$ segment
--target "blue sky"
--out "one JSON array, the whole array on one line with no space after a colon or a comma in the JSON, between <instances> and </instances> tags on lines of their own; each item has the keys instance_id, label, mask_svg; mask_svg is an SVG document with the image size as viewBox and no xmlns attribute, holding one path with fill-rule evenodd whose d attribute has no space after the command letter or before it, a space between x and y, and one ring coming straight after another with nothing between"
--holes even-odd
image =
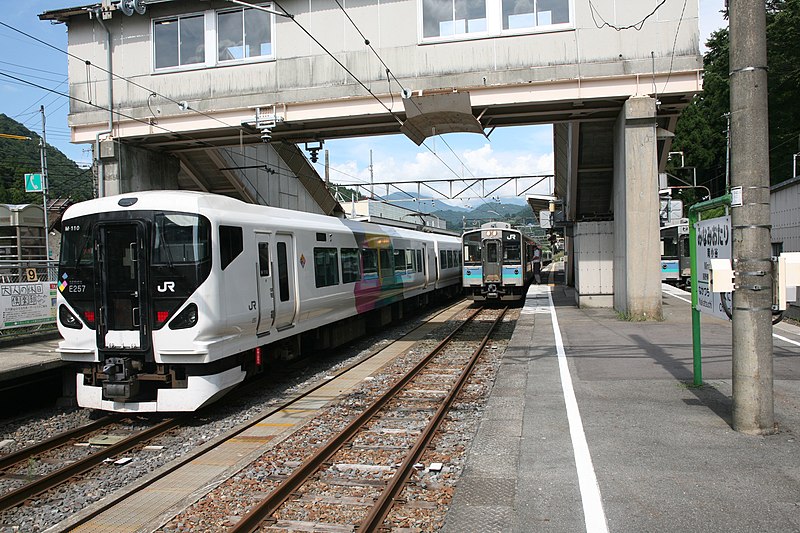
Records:
<instances>
[{"instance_id":1,"label":"blue sky","mask_svg":"<svg viewBox=\"0 0 800 533\"><path fill-rule=\"evenodd\" d=\"M493 131L489 139L475 134L451 134L426 140L428 148L419 147L402 135L371 137L327 141L323 147L329 151L332 170L330 179L335 183L369 182L370 150L372 154L374 179L378 182L444 178L454 178L456 174L466 177L552 173L552 133L551 126L501 127ZM55 46L59 51L38 43L4 26L0 26L0 73L21 78L63 93L67 93L66 25L40 21L37 15L48 10L87 4L92 1L46 0L21 0L13 2L5 0L0 21ZM78 162L87 164L92 160L89 145L74 145L70 143L67 122L68 98L28 86L0 74L0 111L41 134L40 105L44 105L47 118L47 141ZM700 21L701 47L710 33L725 24L720 13L725 0L700 0ZM323 175L322 154L317 169Z\"/></svg>"}]
</instances>

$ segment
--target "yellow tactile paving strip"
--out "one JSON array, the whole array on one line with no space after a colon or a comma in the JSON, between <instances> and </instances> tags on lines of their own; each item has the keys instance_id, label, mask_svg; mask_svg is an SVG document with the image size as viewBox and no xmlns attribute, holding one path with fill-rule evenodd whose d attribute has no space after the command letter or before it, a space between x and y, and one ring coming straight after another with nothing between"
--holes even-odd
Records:
<instances>
[{"instance_id":1,"label":"yellow tactile paving strip","mask_svg":"<svg viewBox=\"0 0 800 533\"><path fill-rule=\"evenodd\" d=\"M421 340L434 329L468 306L471 302L463 302L438 316L385 349L358 367L332 380L309 395L195 459L187 465L173 472L132 496L122 500L111 509L100 514L76 528L72 528L64 521L65 530L87 532L117 532L152 531L199 498L233 473L251 462L274 444L275 437L291 433L315 416L317 412L341 396L351 391L367 377L373 375L381 368ZM72 522L79 522L80 514ZM91 513L90 507L85 513Z\"/></svg>"}]
</instances>

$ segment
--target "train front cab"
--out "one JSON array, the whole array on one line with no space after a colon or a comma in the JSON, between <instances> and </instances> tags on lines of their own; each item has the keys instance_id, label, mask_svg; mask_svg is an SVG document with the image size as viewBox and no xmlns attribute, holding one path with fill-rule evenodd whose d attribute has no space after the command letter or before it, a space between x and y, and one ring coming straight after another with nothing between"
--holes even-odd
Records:
<instances>
[{"instance_id":1,"label":"train front cab","mask_svg":"<svg viewBox=\"0 0 800 533\"><path fill-rule=\"evenodd\" d=\"M156 359L153 337L164 329L172 337L179 336L194 337L201 311L196 304L186 301L209 276L211 267L210 222L203 217L192 213L144 212L124 212L95 214L65 221L60 264L59 327L64 338L59 347L63 359L80 363L81 369L77 374L77 397L79 406L108 410L134 412L193 410L238 383L242 377L238 365L197 376L188 374L184 364L164 364Z\"/></svg>"},{"instance_id":2,"label":"train front cab","mask_svg":"<svg viewBox=\"0 0 800 533\"><path fill-rule=\"evenodd\" d=\"M490 223L478 230L465 233L462 240L465 256L462 282L470 299L478 301L491 300L499 300L503 301L518 300L522 297L529 275L529 269L526 263L527 250L523 253L524 244L521 233L504 223Z\"/></svg>"}]
</instances>

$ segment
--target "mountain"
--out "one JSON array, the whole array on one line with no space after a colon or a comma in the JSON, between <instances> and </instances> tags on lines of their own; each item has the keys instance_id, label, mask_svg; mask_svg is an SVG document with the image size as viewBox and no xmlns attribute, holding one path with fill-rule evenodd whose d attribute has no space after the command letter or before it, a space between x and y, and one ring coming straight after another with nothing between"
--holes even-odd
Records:
<instances>
[{"instance_id":1,"label":"mountain","mask_svg":"<svg viewBox=\"0 0 800 533\"><path fill-rule=\"evenodd\" d=\"M0 133L27 137L31 140L22 140L0 137L0 203L21 204L41 204L42 198L41 193L25 193L24 173L41 173L40 148L41 139L39 135L29 130L22 124L0 113ZM48 200L69 198L75 202L92 198L94 189L92 169L82 169L55 147L48 144L46 151L49 186L47 193Z\"/></svg>"},{"instance_id":2,"label":"mountain","mask_svg":"<svg viewBox=\"0 0 800 533\"><path fill-rule=\"evenodd\" d=\"M456 212L469 212L469 210L458 206L452 205L443 200L421 199L417 199L413 193L396 192L382 197L391 204L427 214L432 213L438 210L448 210Z\"/></svg>"},{"instance_id":3,"label":"mountain","mask_svg":"<svg viewBox=\"0 0 800 533\"><path fill-rule=\"evenodd\" d=\"M452 209L445 209L434 211L430 213L447 222L447 229L460 230L466 227L470 228L477 227L486 222L495 221L508 222L514 226L525 225L539 225L528 205L523 206L505 203L487 202L471 210L461 209L457 211Z\"/></svg>"}]
</instances>

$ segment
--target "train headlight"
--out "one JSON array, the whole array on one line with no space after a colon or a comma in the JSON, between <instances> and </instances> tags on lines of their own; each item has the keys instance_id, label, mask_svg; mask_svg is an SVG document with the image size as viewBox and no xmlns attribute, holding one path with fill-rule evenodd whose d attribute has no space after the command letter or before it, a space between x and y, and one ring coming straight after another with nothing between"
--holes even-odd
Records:
<instances>
[{"instance_id":1,"label":"train headlight","mask_svg":"<svg viewBox=\"0 0 800 533\"><path fill-rule=\"evenodd\" d=\"M83 326L80 320L65 306L62 304L59 308L59 318L60 322L64 327L72 329L82 329Z\"/></svg>"},{"instance_id":2,"label":"train headlight","mask_svg":"<svg viewBox=\"0 0 800 533\"><path fill-rule=\"evenodd\" d=\"M169 328L173 330L190 328L196 325L198 320L198 309L196 304L193 303L189 305L169 323Z\"/></svg>"}]
</instances>

